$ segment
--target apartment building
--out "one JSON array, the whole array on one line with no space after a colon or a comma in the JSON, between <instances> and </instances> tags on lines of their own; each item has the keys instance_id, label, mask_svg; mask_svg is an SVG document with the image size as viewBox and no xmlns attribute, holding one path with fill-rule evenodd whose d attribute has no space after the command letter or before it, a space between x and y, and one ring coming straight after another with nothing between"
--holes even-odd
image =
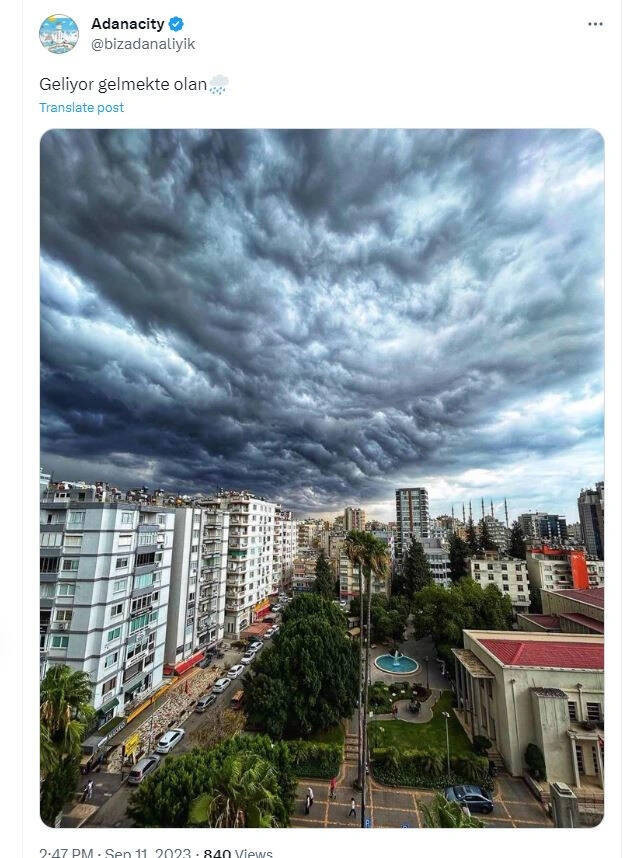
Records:
<instances>
[{"instance_id":1,"label":"apartment building","mask_svg":"<svg viewBox=\"0 0 634 858\"><path fill-rule=\"evenodd\" d=\"M578 508L583 542L586 547L588 554L603 560L604 556L604 481L596 483L595 489L585 489L581 491L578 500Z\"/></svg>"},{"instance_id":2,"label":"apartment building","mask_svg":"<svg viewBox=\"0 0 634 858\"><path fill-rule=\"evenodd\" d=\"M275 517L273 563L272 596L289 589L292 585L293 561L297 554L297 523L290 510L286 510L278 505L275 509Z\"/></svg>"},{"instance_id":3,"label":"apartment building","mask_svg":"<svg viewBox=\"0 0 634 858\"><path fill-rule=\"evenodd\" d=\"M222 491L215 498L200 500L200 507L229 513L229 532L224 634L227 638L238 639L240 632L269 611L270 597L273 592L275 529L275 516L276 504L246 491Z\"/></svg>"},{"instance_id":4,"label":"apartment building","mask_svg":"<svg viewBox=\"0 0 634 858\"><path fill-rule=\"evenodd\" d=\"M344 511L344 528L346 531L357 530L361 531L365 530L366 518L366 514L364 510L360 508L346 507Z\"/></svg>"},{"instance_id":5,"label":"apartment building","mask_svg":"<svg viewBox=\"0 0 634 858\"><path fill-rule=\"evenodd\" d=\"M421 544L424 552L428 560L435 584L447 588L451 585L449 550L443 540L430 538L422 540Z\"/></svg>"},{"instance_id":6,"label":"apartment building","mask_svg":"<svg viewBox=\"0 0 634 858\"><path fill-rule=\"evenodd\" d=\"M229 534L229 512L189 505L175 510L175 520L165 653L165 673L180 674L202 659L207 648L221 641L224 635L224 624Z\"/></svg>"},{"instance_id":7,"label":"apartment building","mask_svg":"<svg viewBox=\"0 0 634 858\"><path fill-rule=\"evenodd\" d=\"M430 538L430 527L428 494L425 488L418 487L416 488L402 488L396 489L396 511L395 558L400 564L404 554L408 549L413 536L420 542L424 539Z\"/></svg>"},{"instance_id":8,"label":"apartment building","mask_svg":"<svg viewBox=\"0 0 634 858\"><path fill-rule=\"evenodd\" d=\"M497 547L500 552L504 554L509 550L510 544L510 529L506 527L504 523L500 521L491 515L485 515L484 520L490 539ZM482 530L482 519L478 525L478 532L481 536Z\"/></svg>"},{"instance_id":9,"label":"apartment building","mask_svg":"<svg viewBox=\"0 0 634 858\"><path fill-rule=\"evenodd\" d=\"M566 542L568 538L567 524L564 516L540 512L530 512L519 515L518 520L523 534L526 539L531 540L546 541L555 544L561 544Z\"/></svg>"},{"instance_id":10,"label":"apartment building","mask_svg":"<svg viewBox=\"0 0 634 858\"><path fill-rule=\"evenodd\" d=\"M513 608L516 612L527 611L530 606L529 581L527 566L526 562L492 552L482 552L466 560L467 571L471 578L484 588L492 584L505 595L509 595Z\"/></svg>"},{"instance_id":11,"label":"apartment building","mask_svg":"<svg viewBox=\"0 0 634 858\"><path fill-rule=\"evenodd\" d=\"M561 781L575 788L603 789L604 705L604 642L601 636L520 632L463 630L463 649L454 649L457 707L458 717L469 736L486 735L501 755L509 774L521 777L526 767L524 756L528 743L536 744L544 754L547 782Z\"/></svg>"},{"instance_id":12,"label":"apartment building","mask_svg":"<svg viewBox=\"0 0 634 858\"><path fill-rule=\"evenodd\" d=\"M294 593L311 592L316 576L316 565L320 552L316 550L311 549L309 550L304 550L293 560L292 569L292 589Z\"/></svg>"},{"instance_id":13,"label":"apartment building","mask_svg":"<svg viewBox=\"0 0 634 858\"><path fill-rule=\"evenodd\" d=\"M162 684L175 516L172 510L132 503L98 500L96 486L59 484L45 492L40 504L40 661L41 677L54 664L64 664L89 675L93 691L92 703L102 723L135 707L138 702Z\"/></svg>"},{"instance_id":14,"label":"apartment building","mask_svg":"<svg viewBox=\"0 0 634 858\"><path fill-rule=\"evenodd\" d=\"M586 555L583 549L555 548L545 545L537 547L528 547L526 557L529 579L534 588L552 590L569 588L580 589L600 587L604 586L604 561Z\"/></svg>"},{"instance_id":15,"label":"apartment building","mask_svg":"<svg viewBox=\"0 0 634 858\"><path fill-rule=\"evenodd\" d=\"M340 598L348 600L359 595L359 566L351 564L343 547L339 554L339 570ZM384 579L372 578L372 593L385 595L389 597L391 590L391 575L389 571Z\"/></svg>"}]
</instances>

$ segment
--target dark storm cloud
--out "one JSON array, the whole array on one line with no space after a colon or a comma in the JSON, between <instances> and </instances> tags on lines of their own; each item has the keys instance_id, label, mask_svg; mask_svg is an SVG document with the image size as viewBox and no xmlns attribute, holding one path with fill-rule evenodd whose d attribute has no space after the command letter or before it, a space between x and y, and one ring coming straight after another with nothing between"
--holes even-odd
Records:
<instances>
[{"instance_id":1,"label":"dark storm cloud","mask_svg":"<svg viewBox=\"0 0 634 858\"><path fill-rule=\"evenodd\" d=\"M334 509L351 500L381 504L401 481L436 482L441 497L469 487L471 471L486 473L479 485L499 485L500 474L533 460L536 475L541 463L567 456L594 468L602 446L602 142L594 132L213 132L50 131L42 141L42 447L44 460L65 467L68 477L107 477L132 484L141 479L179 489L209 490L217 484L250 487L305 510ZM527 490L533 475L515 473Z\"/></svg>"}]
</instances>

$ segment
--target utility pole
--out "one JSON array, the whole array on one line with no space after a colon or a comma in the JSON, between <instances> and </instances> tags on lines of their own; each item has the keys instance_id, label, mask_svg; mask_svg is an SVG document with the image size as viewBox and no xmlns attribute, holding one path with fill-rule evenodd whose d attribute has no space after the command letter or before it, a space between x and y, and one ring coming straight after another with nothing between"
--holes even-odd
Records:
<instances>
[{"instance_id":1,"label":"utility pole","mask_svg":"<svg viewBox=\"0 0 634 858\"><path fill-rule=\"evenodd\" d=\"M447 774L449 780L451 776L450 763L450 757L449 736L448 725L450 716L448 712L443 711L442 714L445 717L446 733L447 763Z\"/></svg>"}]
</instances>

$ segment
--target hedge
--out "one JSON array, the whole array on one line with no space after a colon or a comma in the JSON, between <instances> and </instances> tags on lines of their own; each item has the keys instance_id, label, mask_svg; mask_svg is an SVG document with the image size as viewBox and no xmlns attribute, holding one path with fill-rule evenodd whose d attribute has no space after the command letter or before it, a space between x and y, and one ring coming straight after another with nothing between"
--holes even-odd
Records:
<instances>
[{"instance_id":1,"label":"hedge","mask_svg":"<svg viewBox=\"0 0 634 858\"><path fill-rule=\"evenodd\" d=\"M293 771L297 777L324 779L329 779L337 775L343 760L343 747L339 744L323 744L300 740L285 741L291 757Z\"/></svg>"},{"instance_id":2,"label":"hedge","mask_svg":"<svg viewBox=\"0 0 634 858\"><path fill-rule=\"evenodd\" d=\"M383 748L375 748L372 754L372 771L376 780L386 785L433 789L439 789L456 784L468 782L488 789L492 789L493 783L488 770L488 761L472 753L457 755L450 758L451 776L446 775L446 757L426 751L416 750L400 752L394 746Z\"/></svg>"}]
</instances>

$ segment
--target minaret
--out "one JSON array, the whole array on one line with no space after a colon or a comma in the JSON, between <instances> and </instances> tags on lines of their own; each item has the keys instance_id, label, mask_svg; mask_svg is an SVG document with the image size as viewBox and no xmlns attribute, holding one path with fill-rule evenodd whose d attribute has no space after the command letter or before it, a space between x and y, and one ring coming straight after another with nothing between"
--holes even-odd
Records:
<instances>
[{"instance_id":1,"label":"minaret","mask_svg":"<svg viewBox=\"0 0 634 858\"><path fill-rule=\"evenodd\" d=\"M469 517L471 521L473 517L472 512L472 504L470 499L469 504L469 508L470 515Z\"/></svg>"},{"instance_id":2,"label":"minaret","mask_svg":"<svg viewBox=\"0 0 634 858\"><path fill-rule=\"evenodd\" d=\"M485 517L485 514L484 501L482 497L481 500L482 518L483 521Z\"/></svg>"},{"instance_id":3,"label":"minaret","mask_svg":"<svg viewBox=\"0 0 634 858\"><path fill-rule=\"evenodd\" d=\"M463 501L462 505L463 521L463 525L466 524L466 523L465 505Z\"/></svg>"},{"instance_id":4,"label":"minaret","mask_svg":"<svg viewBox=\"0 0 634 858\"><path fill-rule=\"evenodd\" d=\"M491 518L494 519L494 509L492 499L490 500Z\"/></svg>"},{"instance_id":5,"label":"minaret","mask_svg":"<svg viewBox=\"0 0 634 858\"><path fill-rule=\"evenodd\" d=\"M506 525L507 529L509 527L508 508L507 504L507 500L508 499L504 498L504 503L505 515Z\"/></svg>"}]
</instances>

